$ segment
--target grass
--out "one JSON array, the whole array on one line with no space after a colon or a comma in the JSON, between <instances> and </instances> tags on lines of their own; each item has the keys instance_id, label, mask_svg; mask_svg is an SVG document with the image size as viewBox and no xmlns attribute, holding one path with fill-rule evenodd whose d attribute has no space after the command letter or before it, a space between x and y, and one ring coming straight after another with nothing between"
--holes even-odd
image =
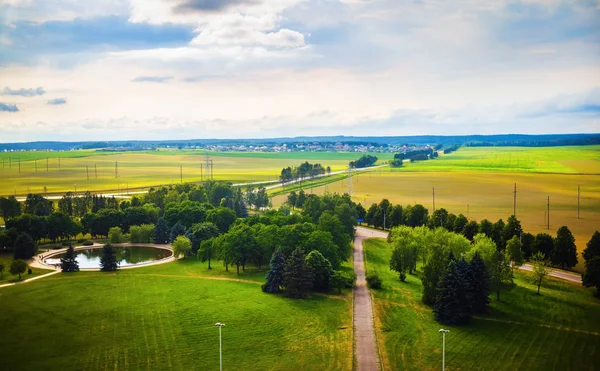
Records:
<instances>
[{"instance_id":1,"label":"grass","mask_svg":"<svg viewBox=\"0 0 600 371\"><path fill-rule=\"evenodd\" d=\"M535 295L536 289L526 273L516 273L515 286L509 291L501 292L501 302L493 301L489 314L476 317L470 326L451 327L446 340L446 368L450 370L513 370L517 369L530 370L591 370L596 369L600 361L600 301L594 297L591 290L562 281L551 279L543 284L540 296ZM376 271L383 280L383 290L373 290L376 329L384 370L432 370L441 368L441 337L438 330L443 327L434 320L431 308L422 303L422 283L416 276L408 276L406 283L400 282L396 273L389 270L390 246L382 239L365 240L365 250L367 271Z\"/></svg>"},{"instance_id":2,"label":"grass","mask_svg":"<svg viewBox=\"0 0 600 371\"><path fill-rule=\"evenodd\" d=\"M4 270L0 279L0 285L13 282L19 282L18 275L14 275L14 276L9 273L11 263L14 260L12 254L0 253L0 263L4 264ZM27 271L21 275L21 279L23 280L31 278L51 272L52 270L41 269L39 268L31 267L32 273L30 276Z\"/></svg>"},{"instance_id":3,"label":"grass","mask_svg":"<svg viewBox=\"0 0 600 371\"><path fill-rule=\"evenodd\" d=\"M147 151L137 152L96 152L88 151L52 152L34 152L0 153L1 170L3 181L0 185L0 195L25 195L30 192L44 194L59 194L77 189L78 192L91 191L130 191L139 190L153 186L179 183L181 179L180 165L182 170L184 182L196 182L201 180L200 164L205 165L204 158L206 151L180 150ZM333 171L347 169L348 162L359 158L361 153L313 152L268 153L232 153L210 152L214 167L213 172L214 179L230 181L236 183L277 180L283 167L295 166L304 161L318 162L325 166L330 166ZM19 172L16 158L21 158L21 171ZM115 177L115 162L118 162L118 178ZM390 158L392 154L376 154L380 157ZM202 179L206 179L206 169L203 169ZM49 157L47 169L45 162ZM9 157L12 162L9 169ZM89 181L86 167L89 171Z\"/></svg>"},{"instance_id":4,"label":"grass","mask_svg":"<svg viewBox=\"0 0 600 371\"><path fill-rule=\"evenodd\" d=\"M43 369L52 370L99 370L112 369L151 370L159 368L178 370L203 369L218 369L218 332L213 323L224 322L223 335L224 368L278 370L302 369L311 370L352 370L352 349L351 292L340 295L313 295L309 300L294 300L261 292L259 283L263 282L265 272L252 268L238 277L233 269L227 274L220 263L213 261L214 269L208 270L205 263L191 259L172 263L104 274L100 272L81 272L73 274L60 274L38 281L1 289L0 327L7 336L0 337L0 369L21 370ZM227 281L222 279L242 279L250 282Z\"/></svg>"}]
</instances>

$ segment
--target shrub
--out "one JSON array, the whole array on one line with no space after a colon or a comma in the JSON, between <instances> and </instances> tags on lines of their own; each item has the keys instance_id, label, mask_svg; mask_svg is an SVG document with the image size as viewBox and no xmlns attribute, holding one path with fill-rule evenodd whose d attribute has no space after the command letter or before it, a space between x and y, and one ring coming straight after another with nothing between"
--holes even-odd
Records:
<instances>
[{"instance_id":1,"label":"shrub","mask_svg":"<svg viewBox=\"0 0 600 371\"><path fill-rule=\"evenodd\" d=\"M80 243L86 242L86 239L84 238L80 238L82 239L78 239L77 242Z\"/></svg>"},{"instance_id":2,"label":"shrub","mask_svg":"<svg viewBox=\"0 0 600 371\"><path fill-rule=\"evenodd\" d=\"M93 245L93 241L85 240L87 241L84 241L82 245L85 246L91 246Z\"/></svg>"},{"instance_id":3,"label":"shrub","mask_svg":"<svg viewBox=\"0 0 600 371\"><path fill-rule=\"evenodd\" d=\"M111 227L108 233L110 243L120 243L124 242L124 236L121 228L119 227Z\"/></svg>"},{"instance_id":4,"label":"shrub","mask_svg":"<svg viewBox=\"0 0 600 371\"><path fill-rule=\"evenodd\" d=\"M376 273L368 273L366 277L367 285L368 283L369 288L376 289L381 289L382 285L382 281Z\"/></svg>"}]
</instances>

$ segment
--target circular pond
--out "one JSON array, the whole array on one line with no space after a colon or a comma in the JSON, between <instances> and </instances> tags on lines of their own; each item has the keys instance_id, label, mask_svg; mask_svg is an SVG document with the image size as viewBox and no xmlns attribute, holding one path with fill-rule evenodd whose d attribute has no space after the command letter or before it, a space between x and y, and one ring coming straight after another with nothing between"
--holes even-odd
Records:
<instances>
[{"instance_id":1,"label":"circular pond","mask_svg":"<svg viewBox=\"0 0 600 371\"><path fill-rule=\"evenodd\" d=\"M116 252L117 262L121 268L129 266L141 265L164 259L172 256L172 251L168 249L142 246L118 246L112 245ZM76 255L76 259L79 264L79 269L100 269L100 261L102 254L102 247L98 248L79 248L75 250ZM53 255L49 258L44 260L46 264L60 264L60 258L64 257L64 252L59 254Z\"/></svg>"}]
</instances>

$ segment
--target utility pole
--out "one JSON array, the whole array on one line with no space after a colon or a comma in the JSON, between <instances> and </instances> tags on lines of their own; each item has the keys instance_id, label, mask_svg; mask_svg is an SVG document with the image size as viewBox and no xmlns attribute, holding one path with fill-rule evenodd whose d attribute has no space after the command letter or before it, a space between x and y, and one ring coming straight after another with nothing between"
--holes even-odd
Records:
<instances>
[{"instance_id":1,"label":"utility pole","mask_svg":"<svg viewBox=\"0 0 600 371\"><path fill-rule=\"evenodd\" d=\"M19 172L20 174L21 170L20 158L18 158L18 165Z\"/></svg>"},{"instance_id":2,"label":"utility pole","mask_svg":"<svg viewBox=\"0 0 600 371\"><path fill-rule=\"evenodd\" d=\"M49 170L49 160L47 156L47 158L46 161L47 159L46 163L47 173Z\"/></svg>"},{"instance_id":3,"label":"utility pole","mask_svg":"<svg viewBox=\"0 0 600 371\"><path fill-rule=\"evenodd\" d=\"M436 210L435 203L435 187L432 187L432 191L433 205L433 212L437 211Z\"/></svg>"},{"instance_id":4,"label":"utility pole","mask_svg":"<svg viewBox=\"0 0 600 371\"><path fill-rule=\"evenodd\" d=\"M115 178L118 178L118 163L119 162L115 161Z\"/></svg>"},{"instance_id":5,"label":"utility pole","mask_svg":"<svg viewBox=\"0 0 600 371\"><path fill-rule=\"evenodd\" d=\"M9 169L13 168L12 167L12 160L9 156Z\"/></svg>"},{"instance_id":6,"label":"utility pole","mask_svg":"<svg viewBox=\"0 0 600 371\"><path fill-rule=\"evenodd\" d=\"M37 174L37 159L34 160L35 167L35 171Z\"/></svg>"},{"instance_id":7,"label":"utility pole","mask_svg":"<svg viewBox=\"0 0 600 371\"><path fill-rule=\"evenodd\" d=\"M58 169L60 172L61 168L60 157L58 157Z\"/></svg>"},{"instance_id":8,"label":"utility pole","mask_svg":"<svg viewBox=\"0 0 600 371\"><path fill-rule=\"evenodd\" d=\"M87 179L89 182L89 169L87 164L86 166L86 173Z\"/></svg>"},{"instance_id":9,"label":"utility pole","mask_svg":"<svg viewBox=\"0 0 600 371\"><path fill-rule=\"evenodd\" d=\"M210 159L210 168L211 180L214 180L214 170L213 161L214 160Z\"/></svg>"},{"instance_id":10,"label":"utility pole","mask_svg":"<svg viewBox=\"0 0 600 371\"><path fill-rule=\"evenodd\" d=\"M547 229L551 228L550 227L550 198L548 195L547 200Z\"/></svg>"},{"instance_id":11,"label":"utility pole","mask_svg":"<svg viewBox=\"0 0 600 371\"><path fill-rule=\"evenodd\" d=\"M348 175L348 193L351 197L352 195L353 190L352 177L352 170L349 166L347 171Z\"/></svg>"},{"instance_id":12,"label":"utility pole","mask_svg":"<svg viewBox=\"0 0 600 371\"><path fill-rule=\"evenodd\" d=\"M516 183L514 184L513 199L513 216L517 217L516 216L516 208L517 190Z\"/></svg>"},{"instance_id":13,"label":"utility pole","mask_svg":"<svg viewBox=\"0 0 600 371\"><path fill-rule=\"evenodd\" d=\"M577 202L578 209L576 210L578 210L577 217L579 220L580 216L580 185L578 185L578 189Z\"/></svg>"},{"instance_id":14,"label":"utility pole","mask_svg":"<svg viewBox=\"0 0 600 371\"><path fill-rule=\"evenodd\" d=\"M203 165L204 164L200 163L200 181L202 184L203 180Z\"/></svg>"},{"instance_id":15,"label":"utility pole","mask_svg":"<svg viewBox=\"0 0 600 371\"><path fill-rule=\"evenodd\" d=\"M183 183L182 178L182 165L180 165L180 183Z\"/></svg>"},{"instance_id":16,"label":"utility pole","mask_svg":"<svg viewBox=\"0 0 600 371\"><path fill-rule=\"evenodd\" d=\"M97 180L97 166L95 163L94 166L95 177Z\"/></svg>"}]
</instances>

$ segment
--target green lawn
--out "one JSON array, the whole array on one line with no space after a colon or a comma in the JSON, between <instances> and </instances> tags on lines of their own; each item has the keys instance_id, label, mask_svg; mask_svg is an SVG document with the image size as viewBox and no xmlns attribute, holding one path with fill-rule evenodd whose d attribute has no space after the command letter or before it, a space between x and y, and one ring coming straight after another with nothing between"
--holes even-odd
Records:
<instances>
[{"instance_id":1,"label":"green lawn","mask_svg":"<svg viewBox=\"0 0 600 371\"><path fill-rule=\"evenodd\" d=\"M443 326L434 321L432 310L421 302L422 288L420 280L414 276L409 276L406 283L400 282L395 272L389 271L390 246L383 240L374 239L365 241L367 264L367 270L377 272L383 281L383 290L377 291L373 290L376 330L385 370L431 370L441 368L441 336L437 330L441 328L450 328L446 341L446 368L450 370L594 370L600 363L600 301L592 296L592 290L557 280L550 280L542 286L542 296L535 296L536 288L530 283L527 273L517 273L515 279L516 284L510 291L501 293L501 302L493 301L490 313L475 318L470 326L456 327Z\"/></svg>"},{"instance_id":2,"label":"green lawn","mask_svg":"<svg viewBox=\"0 0 600 371\"><path fill-rule=\"evenodd\" d=\"M167 369L180 370L218 370L218 331L214 324L219 321L226 324L223 333L224 368L246 370L352 370L352 328L351 295L349 291L341 295L315 295L307 300L294 300L261 292L259 283L263 281L265 272L253 268L238 277L233 269L227 274L220 263L215 262L213 271L206 270L206 263L191 260L105 274L100 272L81 272L73 274L61 274L26 284L0 289L0 327L7 336L0 337L0 370L101 370L112 369L145 370ZM221 280L238 278L252 282L240 282Z\"/></svg>"},{"instance_id":3,"label":"green lawn","mask_svg":"<svg viewBox=\"0 0 600 371\"><path fill-rule=\"evenodd\" d=\"M0 253L0 262L5 266L4 270L0 279L0 285L12 282L18 281L18 276L14 276L9 273L10 268L13 258L12 254ZM26 272L22 276L22 280L28 279L33 277L52 272L52 270L41 269L37 268L32 268L32 274L30 275Z\"/></svg>"}]
</instances>

